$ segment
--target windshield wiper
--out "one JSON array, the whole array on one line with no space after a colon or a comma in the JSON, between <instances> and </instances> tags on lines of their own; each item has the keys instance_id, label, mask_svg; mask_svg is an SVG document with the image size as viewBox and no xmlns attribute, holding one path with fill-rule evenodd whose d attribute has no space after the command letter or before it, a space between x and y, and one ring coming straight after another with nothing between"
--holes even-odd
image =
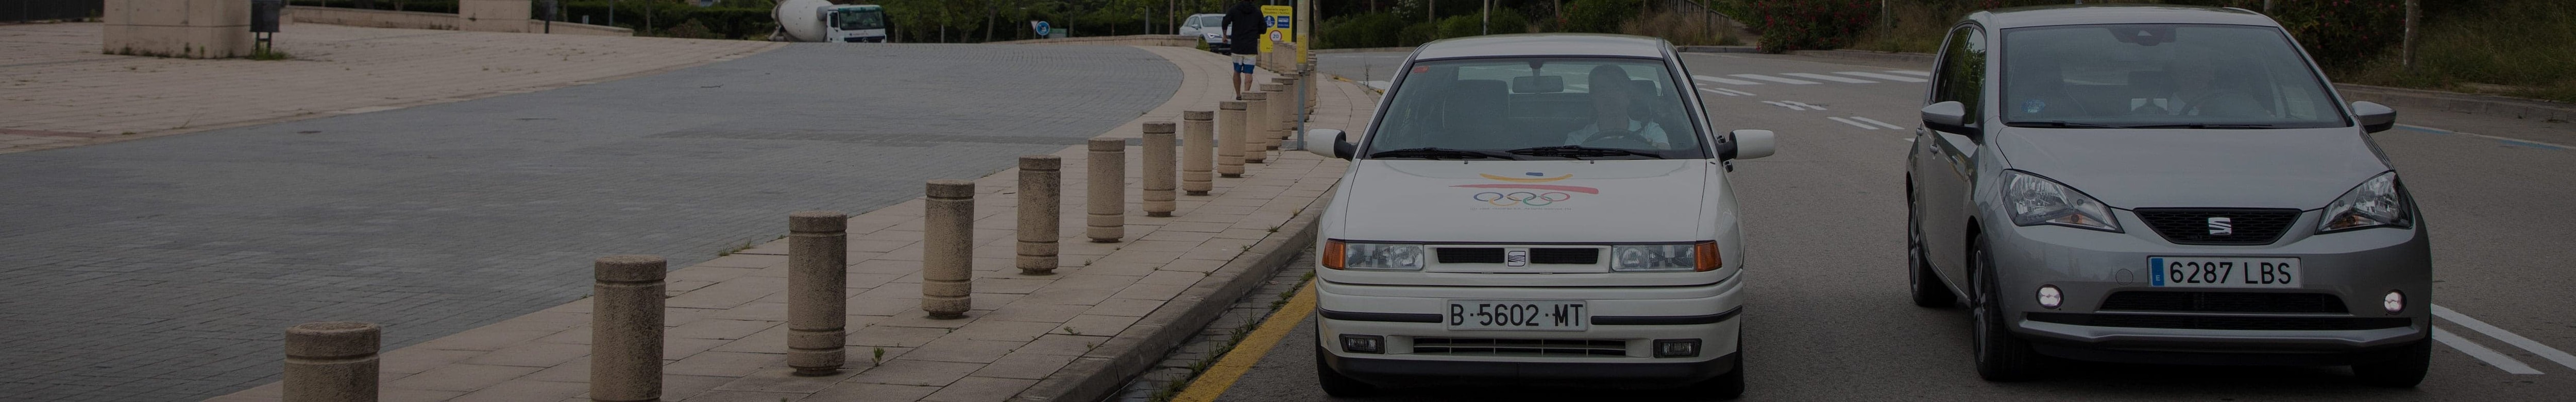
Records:
<instances>
[{"instance_id":1,"label":"windshield wiper","mask_svg":"<svg viewBox=\"0 0 2576 402\"><path fill-rule=\"evenodd\" d=\"M1652 158L1661 159L1661 155L1649 152L1610 148L1590 148L1577 145L1565 145L1563 146L1548 146L1524 148L1511 150L1506 152L1519 155L1550 157L1564 157L1578 159L1582 157L1626 156L1641 156Z\"/></svg>"},{"instance_id":2,"label":"windshield wiper","mask_svg":"<svg viewBox=\"0 0 2576 402\"><path fill-rule=\"evenodd\" d=\"M2138 127L2109 125L2088 123L2075 123L2063 121L2017 121L2005 123L2007 126L2016 127L2038 127L2061 128L2100 128L2119 129L2136 128Z\"/></svg>"},{"instance_id":3,"label":"windshield wiper","mask_svg":"<svg viewBox=\"0 0 2576 402\"><path fill-rule=\"evenodd\" d=\"M2131 128L2178 128L2201 129L2255 129L2270 128L2274 126L2270 124L2196 124L2169 124L2128 126Z\"/></svg>"},{"instance_id":4,"label":"windshield wiper","mask_svg":"<svg viewBox=\"0 0 2576 402\"><path fill-rule=\"evenodd\" d=\"M1513 160L1518 159L1508 155L1498 154L1485 151L1481 151L1428 147L1418 148L1402 149L1378 152L1370 154L1369 158L1413 158L1438 159L1483 159L1487 158Z\"/></svg>"}]
</instances>

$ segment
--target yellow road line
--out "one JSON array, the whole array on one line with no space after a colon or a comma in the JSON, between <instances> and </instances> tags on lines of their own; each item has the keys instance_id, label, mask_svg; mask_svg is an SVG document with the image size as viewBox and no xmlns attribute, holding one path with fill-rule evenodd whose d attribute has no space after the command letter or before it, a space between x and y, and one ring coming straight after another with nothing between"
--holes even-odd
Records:
<instances>
[{"instance_id":1,"label":"yellow road line","mask_svg":"<svg viewBox=\"0 0 2576 402\"><path fill-rule=\"evenodd\" d=\"M1217 399L1303 320L1316 307L1314 283L1310 279L1283 307L1266 318L1245 338L1171 400L1175 402L1211 402Z\"/></svg>"}]
</instances>

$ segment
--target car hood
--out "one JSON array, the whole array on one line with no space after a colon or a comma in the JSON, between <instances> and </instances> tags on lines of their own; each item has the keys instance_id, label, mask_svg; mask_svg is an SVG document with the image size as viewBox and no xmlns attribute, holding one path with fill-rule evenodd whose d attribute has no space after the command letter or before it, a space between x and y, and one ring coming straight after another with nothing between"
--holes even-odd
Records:
<instances>
[{"instance_id":1,"label":"car hood","mask_svg":"<svg viewBox=\"0 0 2576 402\"><path fill-rule=\"evenodd\" d=\"M1346 202L1339 206L1343 228L1335 236L1348 240L1420 242L1664 242L1706 240L1703 221L1705 186L1712 185L1707 160L1497 161L1361 160L1340 190Z\"/></svg>"},{"instance_id":2,"label":"car hood","mask_svg":"<svg viewBox=\"0 0 2576 402\"><path fill-rule=\"evenodd\" d=\"M2079 190L2111 206L2126 209L2160 207L2321 208L2366 179L2390 170L2387 164L2355 128L2254 130L2055 129L2017 128L2005 130L1995 141L2009 168L2038 174Z\"/></svg>"}]
</instances>

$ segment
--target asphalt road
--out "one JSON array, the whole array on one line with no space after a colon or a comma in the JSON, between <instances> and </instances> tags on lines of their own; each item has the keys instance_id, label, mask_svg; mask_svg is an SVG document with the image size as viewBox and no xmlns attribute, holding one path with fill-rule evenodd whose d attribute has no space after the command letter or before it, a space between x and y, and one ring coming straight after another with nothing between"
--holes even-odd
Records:
<instances>
[{"instance_id":1,"label":"asphalt road","mask_svg":"<svg viewBox=\"0 0 2576 402\"><path fill-rule=\"evenodd\" d=\"M2421 204L2434 241L2436 303L2493 329L2449 318L2436 321L2436 328L2458 336L2434 348L2433 372L2416 390L2356 386L2342 367L2227 367L2066 363L2040 381L1989 384L1973 374L1965 310L1914 308L1907 299L1903 254L1903 163L1923 85L1847 72L1909 77L1891 70L1929 71L1921 66L1765 55L1684 55L1693 74L1762 84L1734 84L1703 80L1700 87L1744 93L1701 92L1720 129L1770 129L1779 132L1778 156L1738 162L1734 178L1744 210L1751 299L1746 312L1748 400L2560 400L2576 388L2576 358L2556 362L2534 350L2576 350L2576 281L2562 269L2576 250L2563 244L2576 237L2576 209L2565 208L2576 192L2576 150L2561 146L2575 127L2564 124L2401 109L2400 122L2416 126L2376 134ZM1311 317L1220 398L1224 401L1333 401L1313 385ZM1414 389L1362 400L1604 400L1636 397L1611 391L1495 387ZM1373 69L1382 78L1402 54L1323 54L1325 71L1346 76ZM2473 357L2463 349L2492 349L2498 355L2495 363ZM1752 74L1817 83L1791 84L1732 74ZM1841 77L1870 83L1841 82L1792 73ZM2518 347L2509 337L2525 338L2541 348ZM2539 374L2508 373L2517 364Z\"/></svg>"}]
</instances>

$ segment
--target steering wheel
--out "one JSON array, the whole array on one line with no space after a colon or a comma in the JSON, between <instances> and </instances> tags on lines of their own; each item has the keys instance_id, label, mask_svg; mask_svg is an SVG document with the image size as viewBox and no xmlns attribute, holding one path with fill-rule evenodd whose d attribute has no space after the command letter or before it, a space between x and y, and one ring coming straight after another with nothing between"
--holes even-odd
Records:
<instances>
[{"instance_id":1,"label":"steering wheel","mask_svg":"<svg viewBox=\"0 0 2576 402\"><path fill-rule=\"evenodd\" d=\"M1637 149L1653 148L1653 144L1636 133L1626 130L1602 129L1584 140L1580 145L1588 147L1601 148L1614 148Z\"/></svg>"}]
</instances>

